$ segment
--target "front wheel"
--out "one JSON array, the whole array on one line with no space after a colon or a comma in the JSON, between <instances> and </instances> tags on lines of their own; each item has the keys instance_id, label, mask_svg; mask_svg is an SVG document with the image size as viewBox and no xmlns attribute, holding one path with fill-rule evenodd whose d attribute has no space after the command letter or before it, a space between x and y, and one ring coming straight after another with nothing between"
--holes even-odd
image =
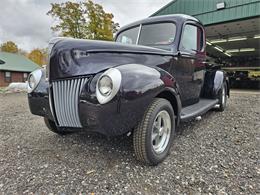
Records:
<instances>
[{"instance_id":1,"label":"front wheel","mask_svg":"<svg viewBox=\"0 0 260 195\"><path fill-rule=\"evenodd\" d=\"M157 165L165 159L169 153L173 140L175 133L175 117L173 109L169 101L160 98L156 98L151 104L146 111L144 115L142 120L136 129L134 130L133 141L134 148L137 159L147 164L152 165Z\"/></svg>"}]
</instances>

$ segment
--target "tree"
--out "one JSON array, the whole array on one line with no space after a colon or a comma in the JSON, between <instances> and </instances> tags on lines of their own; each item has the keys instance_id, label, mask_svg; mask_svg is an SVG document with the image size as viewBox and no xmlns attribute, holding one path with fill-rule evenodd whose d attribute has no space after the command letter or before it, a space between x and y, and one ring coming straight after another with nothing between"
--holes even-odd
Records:
<instances>
[{"instance_id":1,"label":"tree","mask_svg":"<svg viewBox=\"0 0 260 195\"><path fill-rule=\"evenodd\" d=\"M42 63L43 61L42 65L47 65L48 61L48 48L43 48L45 49L41 49L41 51L43 55L43 60Z\"/></svg>"},{"instance_id":2,"label":"tree","mask_svg":"<svg viewBox=\"0 0 260 195\"><path fill-rule=\"evenodd\" d=\"M33 50L28 54L28 58L37 64L42 66L42 65L46 64L47 53L46 55L45 50L39 49L35 49Z\"/></svg>"},{"instance_id":3,"label":"tree","mask_svg":"<svg viewBox=\"0 0 260 195\"><path fill-rule=\"evenodd\" d=\"M56 3L50 5L52 6L51 10L46 14L51 16L58 20L58 24L50 28L54 31L61 32L62 36L65 36L77 38L84 38L84 34L83 30L86 22L84 16L83 17L82 3L76 3L68 1L69 2L62 3L60 4Z\"/></svg>"},{"instance_id":4,"label":"tree","mask_svg":"<svg viewBox=\"0 0 260 195\"><path fill-rule=\"evenodd\" d=\"M59 32L62 36L66 36L76 38L94 39L103 40L113 40L113 34L118 30L119 24L113 21L114 16L110 13L106 13L101 5L93 3L91 0L84 2L80 2L78 3L69 1L64 3L59 4L57 3L51 4L52 8L47 14L58 20L57 21L57 24L50 28L54 31Z\"/></svg>"},{"instance_id":5,"label":"tree","mask_svg":"<svg viewBox=\"0 0 260 195\"><path fill-rule=\"evenodd\" d=\"M88 22L86 38L90 39L105 40L111 40L113 39L113 35L117 30L120 24L112 22L114 17L112 13L106 13L101 5L93 3L91 0L89 0L85 3L82 3L85 5L86 9L86 13L88 17Z\"/></svg>"},{"instance_id":6,"label":"tree","mask_svg":"<svg viewBox=\"0 0 260 195\"><path fill-rule=\"evenodd\" d=\"M18 52L18 48L16 44L15 43L11 41L8 41L4 43L1 45L1 51L5 52L16 53Z\"/></svg>"}]
</instances>

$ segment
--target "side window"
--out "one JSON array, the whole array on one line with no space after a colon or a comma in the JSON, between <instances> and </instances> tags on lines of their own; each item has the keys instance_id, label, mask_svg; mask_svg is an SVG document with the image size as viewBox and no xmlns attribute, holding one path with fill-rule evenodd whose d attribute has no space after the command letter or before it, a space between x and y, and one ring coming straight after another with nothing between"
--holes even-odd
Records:
<instances>
[{"instance_id":1,"label":"side window","mask_svg":"<svg viewBox=\"0 0 260 195\"><path fill-rule=\"evenodd\" d=\"M126 44L136 44L137 40L140 27L140 26L133 28L125 31L119 34L118 39L117 37L117 42L120 42Z\"/></svg>"},{"instance_id":2,"label":"side window","mask_svg":"<svg viewBox=\"0 0 260 195\"><path fill-rule=\"evenodd\" d=\"M182 36L181 45L181 49L186 50L193 50L200 51L203 49L204 43L204 37L203 32L201 28L194 25L187 24L186 26L185 24L184 31Z\"/></svg>"},{"instance_id":3,"label":"side window","mask_svg":"<svg viewBox=\"0 0 260 195\"><path fill-rule=\"evenodd\" d=\"M158 23L154 24L146 24L142 26L139 42L138 44L142 45L151 46L162 45L166 45L170 44L174 41L176 32L176 27L174 23Z\"/></svg>"}]
</instances>

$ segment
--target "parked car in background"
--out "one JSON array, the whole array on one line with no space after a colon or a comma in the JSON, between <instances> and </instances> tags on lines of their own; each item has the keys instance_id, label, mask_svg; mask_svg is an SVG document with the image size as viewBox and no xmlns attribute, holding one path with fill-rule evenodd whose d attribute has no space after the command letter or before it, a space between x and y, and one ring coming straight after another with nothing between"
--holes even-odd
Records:
<instances>
[{"instance_id":1,"label":"parked car in background","mask_svg":"<svg viewBox=\"0 0 260 195\"><path fill-rule=\"evenodd\" d=\"M229 78L230 86L235 88L236 87L243 88L247 88L260 89L260 68L259 66L251 67L246 66L242 67L237 67L233 66L235 67L224 67L222 68L227 74Z\"/></svg>"},{"instance_id":2,"label":"parked car in background","mask_svg":"<svg viewBox=\"0 0 260 195\"><path fill-rule=\"evenodd\" d=\"M131 24L120 29L115 39L115 43L111 42L83 40L60 38L50 42L50 59L46 69L40 69L32 73L29 77L28 99L31 113L43 117L48 128L52 131L59 134L65 134L79 130L94 131L109 136L120 135L133 132L133 145L137 159L150 165L156 165L164 160L169 152L176 133L176 129L181 121L188 120L201 115L217 105L219 111L225 111L229 89L229 83L225 73L205 63L206 51L205 31L202 25L196 18L185 15L170 15L149 18Z\"/></svg>"}]
</instances>

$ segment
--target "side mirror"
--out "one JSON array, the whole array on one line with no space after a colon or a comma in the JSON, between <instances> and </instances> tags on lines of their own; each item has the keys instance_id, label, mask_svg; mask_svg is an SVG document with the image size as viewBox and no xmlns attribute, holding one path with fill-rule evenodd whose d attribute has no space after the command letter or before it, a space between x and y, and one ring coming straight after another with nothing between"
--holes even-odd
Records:
<instances>
[{"instance_id":1,"label":"side mirror","mask_svg":"<svg viewBox=\"0 0 260 195\"><path fill-rule=\"evenodd\" d=\"M195 56L193 54L186 51L178 51L178 56L181 57L190 57Z\"/></svg>"}]
</instances>

